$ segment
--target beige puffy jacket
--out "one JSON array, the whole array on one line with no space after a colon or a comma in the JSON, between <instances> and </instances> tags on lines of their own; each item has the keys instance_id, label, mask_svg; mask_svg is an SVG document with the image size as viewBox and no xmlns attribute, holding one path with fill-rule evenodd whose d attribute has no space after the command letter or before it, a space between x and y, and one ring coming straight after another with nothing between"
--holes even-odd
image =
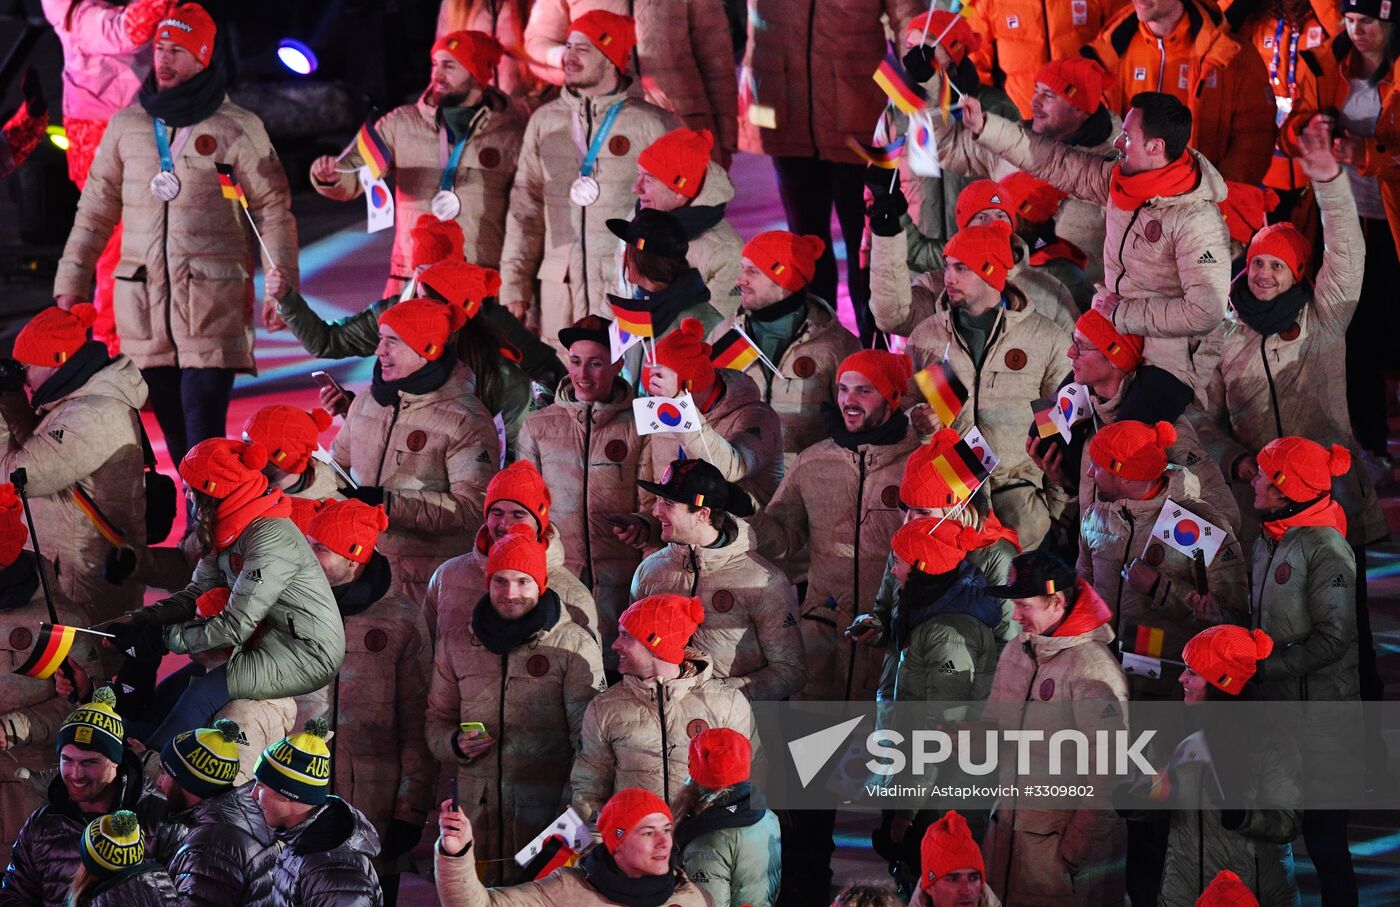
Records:
<instances>
[{"instance_id":1,"label":"beige puffy jacket","mask_svg":"<svg viewBox=\"0 0 1400 907\"><path fill-rule=\"evenodd\" d=\"M609 314L605 296L611 285L617 239L605 226L609 218L630 219L636 203L630 189L636 178L637 154L676 125L673 115L642 100L641 86L631 82L612 94L589 98L568 90L536 111L527 124L509 204L504 247L501 254L501 304L527 309L529 323L539 326L541 339L561 350L556 334L586 314ZM622 105L598 156L594 173L602 194L594 204L583 208L570 201L570 187L578 177L585 152L575 143L573 128L578 127L586 149L610 106L621 99Z\"/></svg>"},{"instance_id":2,"label":"beige puffy jacket","mask_svg":"<svg viewBox=\"0 0 1400 907\"><path fill-rule=\"evenodd\" d=\"M469 367L458 361L444 386L423 395L402 394L397 407L380 406L368 390L356 396L332 445L332 457L362 485L383 487L390 526L380 539L378 549L390 560L398 586L409 600L421 601L429 578L440 563L469 548L471 527L480 526L486 485L499 468L500 444L491 416L475 394L475 378Z\"/></svg>"},{"instance_id":3,"label":"beige puffy jacket","mask_svg":"<svg viewBox=\"0 0 1400 907\"><path fill-rule=\"evenodd\" d=\"M1120 332L1145 335L1144 362L1164 369L1194 387L1193 357L1198 340L1213 331L1223 319L1231 276L1228 232L1217 205L1226 195L1226 183L1211 163L1194 149L1189 149L1201 174L1196 188L1177 196L1156 197L1136 209L1124 210L1109 203L1109 186L1115 163L1089 152L1049 141L999 117L990 116L977 141L1019 167L1080 199L1105 206L1106 227L1103 257L1107 289L1123 297L1112 318Z\"/></svg>"},{"instance_id":4,"label":"beige puffy jacket","mask_svg":"<svg viewBox=\"0 0 1400 907\"><path fill-rule=\"evenodd\" d=\"M27 470L27 490L42 553L54 562L59 590L69 599L89 603L96 621L108 620L140 605L143 589L132 581L116 587L102 577L105 560L112 547L73 500L73 490L78 487L96 503L102 514L135 543L144 546L146 506L138 411L146 402L148 391L135 362L123 355L116 358L71 393L38 409L39 422L30 437L17 439L2 420L0 426L6 450L0 457L0 473L7 477L18 467Z\"/></svg>"},{"instance_id":5,"label":"beige puffy jacket","mask_svg":"<svg viewBox=\"0 0 1400 907\"><path fill-rule=\"evenodd\" d=\"M499 264L504 241L507 205L526 124L503 94L489 89L471 126L470 136L454 174L453 191L461 205L455 220L464 229L466 261L495 269ZM444 164L445 133L437 124L438 108L421 100L395 108L378 121L376 128L392 155L391 171L395 178L395 236L390 268L390 278L400 282L413 278L411 232L420 215L431 212L430 203L438 191ZM319 194L342 202L356 199L364 193L357 174L341 173L335 183L323 184L312 178L310 183ZM341 169L359 167L363 162L352 148Z\"/></svg>"},{"instance_id":6,"label":"beige puffy jacket","mask_svg":"<svg viewBox=\"0 0 1400 907\"><path fill-rule=\"evenodd\" d=\"M474 826L479 860L497 860L489 877L498 884L522 878L512 856L560 814L569 799L569 766L574 763L586 708L605 684L598 642L560 610L559 620L504 656L491 652L474 633L469 616L440 640L434 659L426 725L429 748L444 766L456 766L459 802ZM480 721L496 744L470 761L463 759L455 744L460 722ZM485 599L479 606L492 607Z\"/></svg>"},{"instance_id":7,"label":"beige puffy jacket","mask_svg":"<svg viewBox=\"0 0 1400 907\"><path fill-rule=\"evenodd\" d=\"M615 791L639 786L669 801L682 790L689 773L688 752L690 739L709 728L728 727L753 741L754 757L758 758L755 721L749 701L732 682L714 676L707 655L688 650L679 678L643 680L629 674L593 699L584 715L579 749L569 780L572 790L572 805L581 817L591 822Z\"/></svg>"},{"instance_id":8,"label":"beige puffy jacket","mask_svg":"<svg viewBox=\"0 0 1400 907\"><path fill-rule=\"evenodd\" d=\"M800 608L800 626L807 657L809 679L797 699L871 701L879 683L883 652L872 646L856 646L842 633L858 615L872 610L894 533L903 522L898 493L907 457L920 443L911 430L895 444L862 446L853 452L827 439L801 453L770 504L752 520L762 554L776 560L806 549L810 554L807 591Z\"/></svg>"},{"instance_id":9,"label":"beige puffy jacket","mask_svg":"<svg viewBox=\"0 0 1400 907\"><path fill-rule=\"evenodd\" d=\"M465 854L455 857L444 853L439 845L433 849L438 894L444 907L588 907L617 907L616 902L607 898L596 888L589 883L583 870L575 866L558 870L540 880L504 888L487 889L479 878L476 867L477 845ZM667 907L714 907L713 901L704 891L681 875L673 893L666 901ZM473 828L479 842L479 833Z\"/></svg>"},{"instance_id":10,"label":"beige puffy jacket","mask_svg":"<svg viewBox=\"0 0 1400 907\"><path fill-rule=\"evenodd\" d=\"M299 727L296 720L298 716L296 699L283 697L269 700L238 699L230 702L216 713L215 718L228 718L238 723L240 730L248 742L239 746L239 769L233 785L240 786L254 779L253 773L264 749L282 739ZM154 769L159 772L159 762L157 758Z\"/></svg>"},{"instance_id":11,"label":"beige puffy jacket","mask_svg":"<svg viewBox=\"0 0 1400 907\"><path fill-rule=\"evenodd\" d=\"M54 294L91 298L95 265L118 221L122 224L121 258L115 269L113 308L122 350L141 367L225 368L255 372L252 269L260 251L238 202L223 198L214 162L231 163L272 260L293 282L297 281L298 243L286 175L259 117L226 100L212 115L191 128L195 133L173 165L183 189L171 203L161 203L148 186L161 168L151 118L137 104L119 111L110 121L92 165L55 280Z\"/></svg>"},{"instance_id":12,"label":"beige puffy jacket","mask_svg":"<svg viewBox=\"0 0 1400 907\"><path fill-rule=\"evenodd\" d=\"M710 293L710 303L725 317L735 316L739 306L737 280L741 265L744 241L727 219L721 219L717 224L689 239L687 262L700 272ZM707 169L701 189L691 205L696 207L705 206L726 206L732 202L735 194L734 186L724 169L712 162ZM684 208L679 214L684 218Z\"/></svg>"},{"instance_id":13,"label":"beige puffy jacket","mask_svg":"<svg viewBox=\"0 0 1400 907\"><path fill-rule=\"evenodd\" d=\"M748 41L740 78L740 94L751 103L772 109L775 128L769 128L750 106L740 121L740 149L757 154L813 158L851 164L862 163L846 143L850 136L868 136L887 100L871 77L887 51L886 19L897 37L909 21L927 8L917 0L815 0L809 3L795 3L790 0L751 0L748 11Z\"/></svg>"},{"instance_id":14,"label":"beige puffy jacket","mask_svg":"<svg viewBox=\"0 0 1400 907\"><path fill-rule=\"evenodd\" d=\"M826 437L820 414L822 403L835 403L836 370L845 358L860 349L860 340L840 323L830 306L817 296L806 296L806 317L776 364L781 374L776 376L762 361L755 361L743 371L760 386L763 400L778 414L782 429L784 470L789 470L799 453ZM746 311L726 319L710 332L709 339L712 344L737 325L752 338L751 317Z\"/></svg>"},{"instance_id":15,"label":"beige puffy jacket","mask_svg":"<svg viewBox=\"0 0 1400 907\"><path fill-rule=\"evenodd\" d=\"M536 63L536 72L552 84L563 84L562 46L567 37L569 22L596 8L635 18L637 42L628 71L639 77L648 101L672 113L689 129L708 129L716 138L716 153L736 150L738 90L735 75L736 63L722 0L687 0L682 5L666 0L535 0L525 32L525 50Z\"/></svg>"},{"instance_id":16,"label":"beige puffy jacket","mask_svg":"<svg viewBox=\"0 0 1400 907\"><path fill-rule=\"evenodd\" d=\"M636 571L630 592L633 602L654 594L671 593L702 598L706 616L688 645L708 655L715 677L726 677L751 700L780 701L802 689L807 673L802 637L797 624L797 598L795 588L777 568L757 554L756 542L746 521L735 520L733 537L722 547L698 547L671 543L648 556Z\"/></svg>"}]
</instances>

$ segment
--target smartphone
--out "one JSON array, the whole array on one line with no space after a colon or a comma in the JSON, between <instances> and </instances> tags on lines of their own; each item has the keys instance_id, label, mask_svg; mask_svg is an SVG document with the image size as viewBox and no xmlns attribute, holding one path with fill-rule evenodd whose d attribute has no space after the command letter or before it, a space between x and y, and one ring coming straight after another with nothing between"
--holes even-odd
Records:
<instances>
[{"instance_id":1,"label":"smartphone","mask_svg":"<svg viewBox=\"0 0 1400 907\"><path fill-rule=\"evenodd\" d=\"M458 794L458 780L455 776L450 779L450 801L452 810L456 811L460 809Z\"/></svg>"},{"instance_id":2,"label":"smartphone","mask_svg":"<svg viewBox=\"0 0 1400 907\"><path fill-rule=\"evenodd\" d=\"M311 373L312 378L321 388L333 389L345 395L344 388L332 377L326 371L318 370Z\"/></svg>"},{"instance_id":3,"label":"smartphone","mask_svg":"<svg viewBox=\"0 0 1400 907\"><path fill-rule=\"evenodd\" d=\"M848 636L853 635L873 626L878 622L875 614L871 613L864 613L857 616L844 632Z\"/></svg>"},{"instance_id":4,"label":"smartphone","mask_svg":"<svg viewBox=\"0 0 1400 907\"><path fill-rule=\"evenodd\" d=\"M460 722L459 727L463 733L469 733L473 731L479 732L480 736L484 738L489 738L489 734L486 729L483 723L474 721L472 722Z\"/></svg>"},{"instance_id":5,"label":"smartphone","mask_svg":"<svg viewBox=\"0 0 1400 907\"><path fill-rule=\"evenodd\" d=\"M1209 587L1204 554L1202 551L1198 550L1194 555L1193 574L1194 583L1196 592L1203 596L1209 594Z\"/></svg>"}]
</instances>

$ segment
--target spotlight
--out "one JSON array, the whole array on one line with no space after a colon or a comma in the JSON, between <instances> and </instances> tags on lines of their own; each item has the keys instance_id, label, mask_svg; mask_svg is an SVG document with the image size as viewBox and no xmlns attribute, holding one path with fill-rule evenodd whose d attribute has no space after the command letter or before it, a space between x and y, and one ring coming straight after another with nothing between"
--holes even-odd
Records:
<instances>
[{"instance_id":1,"label":"spotlight","mask_svg":"<svg viewBox=\"0 0 1400 907\"><path fill-rule=\"evenodd\" d=\"M46 127L45 132L50 142L56 147L62 151L66 152L70 147L70 143L65 131L64 127L57 125L51 125Z\"/></svg>"},{"instance_id":2,"label":"spotlight","mask_svg":"<svg viewBox=\"0 0 1400 907\"><path fill-rule=\"evenodd\" d=\"M290 38L284 38L279 42L277 55L282 64L294 73L305 77L315 72L318 67L318 60L313 50L306 44L298 40Z\"/></svg>"}]
</instances>

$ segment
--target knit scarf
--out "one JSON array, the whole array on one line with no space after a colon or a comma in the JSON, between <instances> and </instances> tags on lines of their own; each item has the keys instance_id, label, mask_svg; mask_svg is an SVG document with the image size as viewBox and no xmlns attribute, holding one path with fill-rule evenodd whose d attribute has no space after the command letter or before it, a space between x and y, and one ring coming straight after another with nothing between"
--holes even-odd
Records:
<instances>
[{"instance_id":1,"label":"knit scarf","mask_svg":"<svg viewBox=\"0 0 1400 907\"><path fill-rule=\"evenodd\" d=\"M895 411L885 423L862 432L854 433L847 430L838 408L832 403L822 403L821 413L826 433L842 448L854 451L865 445L888 446L899 443L906 436L909 424L907 416L902 411Z\"/></svg>"},{"instance_id":2,"label":"knit scarf","mask_svg":"<svg viewBox=\"0 0 1400 907\"><path fill-rule=\"evenodd\" d=\"M1101 144L1108 139L1113 130L1113 123L1111 114L1105 105L1100 104L1093 114L1075 131L1062 140L1063 144L1083 148L1093 148ZM1028 120L1026 124L1028 131L1031 125Z\"/></svg>"},{"instance_id":3,"label":"knit scarf","mask_svg":"<svg viewBox=\"0 0 1400 907\"><path fill-rule=\"evenodd\" d=\"M726 208L726 204L697 206L692 204L688 204L668 212L680 223L688 241L692 242L698 237L715 226L723 220ZM639 202L637 210L641 210Z\"/></svg>"},{"instance_id":4,"label":"knit scarf","mask_svg":"<svg viewBox=\"0 0 1400 907\"><path fill-rule=\"evenodd\" d=\"M1030 254L1029 264L1035 268L1056 260L1066 260L1083 270L1088 260L1086 253L1069 241L1058 238L1052 242L1039 247Z\"/></svg>"},{"instance_id":5,"label":"knit scarf","mask_svg":"<svg viewBox=\"0 0 1400 907\"><path fill-rule=\"evenodd\" d=\"M994 513L988 513L984 519L976 546L973 550L980 550L991 546L1002 540L1009 542L1019 553L1022 549L1016 529L1003 525Z\"/></svg>"},{"instance_id":6,"label":"knit scarf","mask_svg":"<svg viewBox=\"0 0 1400 907\"><path fill-rule=\"evenodd\" d=\"M1260 301L1250 289L1247 280L1239 280L1232 289L1230 296L1231 303L1242 321L1250 328L1262 336L1268 337L1287 329L1296 322L1298 314L1312 297L1309 286L1304 282L1298 282L1272 300Z\"/></svg>"},{"instance_id":7,"label":"knit scarf","mask_svg":"<svg viewBox=\"0 0 1400 907\"><path fill-rule=\"evenodd\" d=\"M765 810L751 807L751 783L746 781L734 786L723 796L713 802L703 810L683 820L675 827L674 846L677 852L684 853L687 845L706 834L723 829L751 827L763 819Z\"/></svg>"},{"instance_id":8,"label":"knit scarf","mask_svg":"<svg viewBox=\"0 0 1400 907\"><path fill-rule=\"evenodd\" d=\"M376 550L367 563L359 578L351 582L331 588L342 617L351 617L364 612L387 594L391 585L392 573L388 560Z\"/></svg>"},{"instance_id":9,"label":"knit scarf","mask_svg":"<svg viewBox=\"0 0 1400 907\"><path fill-rule=\"evenodd\" d=\"M31 400L32 407L36 409L47 404L60 400L79 389L94 375L112 362L105 344L95 341L87 341L36 390Z\"/></svg>"},{"instance_id":10,"label":"knit scarf","mask_svg":"<svg viewBox=\"0 0 1400 907\"><path fill-rule=\"evenodd\" d=\"M750 321L765 322L771 322L803 310L806 304L807 294L805 290L800 290L770 305L760 309L745 311Z\"/></svg>"},{"instance_id":11,"label":"knit scarf","mask_svg":"<svg viewBox=\"0 0 1400 907\"><path fill-rule=\"evenodd\" d=\"M632 878L624 874L604 844L593 847L584 855L579 864L589 881L606 899L628 907L660 907L670 899L675 890L677 882L676 858L673 852L671 870L662 875Z\"/></svg>"},{"instance_id":12,"label":"knit scarf","mask_svg":"<svg viewBox=\"0 0 1400 907\"><path fill-rule=\"evenodd\" d=\"M660 338L676 323L684 311L700 303L710 301L711 295L698 270L691 268L684 272L670 285L654 292L639 290L639 298L647 303L645 307L651 311L655 336Z\"/></svg>"},{"instance_id":13,"label":"knit scarf","mask_svg":"<svg viewBox=\"0 0 1400 907\"><path fill-rule=\"evenodd\" d=\"M1160 168L1130 175L1121 173L1121 162L1113 167L1110 184L1110 197L1113 205L1122 210L1134 210L1154 198L1176 196L1192 190L1199 183L1200 175L1195 159L1189 152L1184 152L1178 159Z\"/></svg>"},{"instance_id":14,"label":"knit scarf","mask_svg":"<svg viewBox=\"0 0 1400 907\"><path fill-rule=\"evenodd\" d=\"M0 570L0 612L9 611L29 603L39 585L39 578L36 561L32 552L22 550L16 561Z\"/></svg>"},{"instance_id":15,"label":"knit scarf","mask_svg":"<svg viewBox=\"0 0 1400 907\"><path fill-rule=\"evenodd\" d=\"M444 355L435 360L430 360L416 371L408 376L392 381L383 379L380 363L376 359L373 369L371 392L374 399L380 406L396 406L402 394L421 396L441 388L447 381L456 362L456 356Z\"/></svg>"},{"instance_id":16,"label":"knit scarf","mask_svg":"<svg viewBox=\"0 0 1400 907\"><path fill-rule=\"evenodd\" d=\"M472 631L488 650L497 655L503 656L525 644L535 635L553 626L558 622L561 611L560 600L555 592L547 589L540 597L536 607L518 619L510 620L502 617L491 604L489 595L483 596L473 611L472 620Z\"/></svg>"},{"instance_id":17,"label":"knit scarf","mask_svg":"<svg viewBox=\"0 0 1400 907\"><path fill-rule=\"evenodd\" d=\"M1347 523L1344 511L1332 498L1331 494L1325 494L1312 501L1296 503L1278 510L1259 514L1262 530L1271 540L1278 542L1290 528L1318 526L1335 528L1344 538L1347 532Z\"/></svg>"},{"instance_id":18,"label":"knit scarf","mask_svg":"<svg viewBox=\"0 0 1400 907\"><path fill-rule=\"evenodd\" d=\"M216 66L209 66L182 84L166 89L158 88L154 72L150 73L143 83L138 95L139 103L152 118L162 120L167 126L179 128L192 126L205 120L218 110L225 98L226 84L223 72Z\"/></svg>"},{"instance_id":19,"label":"knit scarf","mask_svg":"<svg viewBox=\"0 0 1400 907\"><path fill-rule=\"evenodd\" d=\"M292 513L292 504L281 489L269 487L268 479L260 473L255 473L245 485L219 502L216 512L214 531L214 550L219 553L234 543L254 519L263 518L290 517Z\"/></svg>"}]
</instances>

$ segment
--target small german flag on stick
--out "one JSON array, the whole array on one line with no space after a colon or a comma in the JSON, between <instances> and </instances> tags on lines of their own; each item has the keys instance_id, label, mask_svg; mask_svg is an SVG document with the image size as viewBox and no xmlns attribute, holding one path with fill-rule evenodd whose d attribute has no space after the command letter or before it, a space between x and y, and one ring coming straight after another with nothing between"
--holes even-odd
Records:
<instances>
[{"instance_id":1,"label":"small german flag on stick","mask_svg":"<svg viewBox=\"0 0 1400 907\"><path fill-rule=\"evenodd\" d=\"M887 146L882 147L866 143L852 136L848 136L847 145L855 154L868 164L883 169L896 169L906 141L905 137L901 136Z\"/></svg>"},{"instance_id":2,"label":"small german flag on stick","mask_svg":"<svg viewBox=\"0 0 1400 907\"><path fill-rule=\"evenodd\" d=\"M216 161L215 165L219 178L221 191L225 199L237 201L240 205L251 227L255 237L267 261L277 267L251 215L246 195L231 164Z\"/></svg>"},{"instance_id":3,"label":"small german flag on stick","mask_svg":"<svg viewBox=\"0 0 1400 907\"><path fill-rule=\"evenodd\" d=\"M924 110L928 107L927 97L923 89L907 72L891 47L871 78L881 87L893 105L906 114L911 115Z\"/></svg>"},{"instance_id":4,"label":"small german flag on stick","mask_svg":"<svg viewBox=\"0 0 1400 907\"><path fill-rule=\"evenodd\" d=\"M743 371L755 361L760 361L776 375L780 374L778 369L761 351L744 330L736 325L713 344L711 359L714 366L721 368L727 368Z\"/></svg>"},{"instance_id":5,"label":"small german flag on stick","mask_svg":"<svg viewBox=\"0 0 1400 907\"><path fill-rule=\"evenodd\" d=\"M961 440L946 453L935 456L930 463L934 469L944 480L960 501L966 501L988 477L988 473L981 460L965 441Z\"/></svg>"},{"instance_id":6,"label":"small german flag on stick","mask_svg":"<svg viewBox=\"0 0 1400 907\"><path fill-rule=\"evenodd\" d=\"M932 364L915 374L914 379L917 386L944 427L951 427L953 421L961 411L969 395L966 388L956 375L950 363L945 359L937 363Z\"/></svg>"},{"instance_id":7,"label":"small german flag on stick","mask_svg":"<svg viewBox=\"0 0 1400 907\"><path fill-rule=\"evenodd\" d=\"M26 662L14 670L13 673L43 680L49 679L66 659L72 648L79 628L69 626L41 623L40 630L32 651Z\"/></svg>"}]
</instances>

